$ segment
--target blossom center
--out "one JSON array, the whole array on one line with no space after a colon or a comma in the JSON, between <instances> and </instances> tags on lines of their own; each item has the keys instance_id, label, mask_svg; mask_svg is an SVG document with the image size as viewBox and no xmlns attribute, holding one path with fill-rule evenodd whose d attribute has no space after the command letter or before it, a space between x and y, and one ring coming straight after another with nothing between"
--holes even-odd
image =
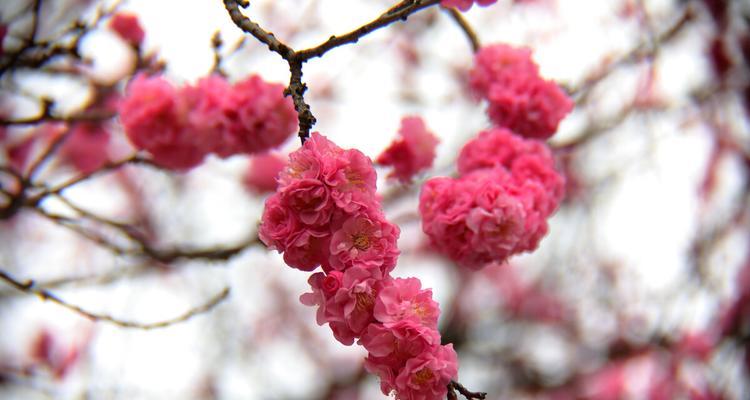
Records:
<instances>
[{"instance_id":1,"label":"blossom center","mask_svg":"<svg viewBox=\"0 0 750 400\"><path fill-rule=\"evenodd\" d=\"M355 295L356 299L356 308L362 311L370 310L374 304L374 296L366 292L362 292Z\"/></svg>"},{"instance_id":2,"label":"blossom center","mask_svg":"<svg viewBox=\"0 0 750 400\"><path fill-rule=\"evenodd\" d=\"M413 382L416 384L421 386L428 382L432 380L434 376L433 371L428 368L423 368L414 374L413 378Z\"/></svg>"},{"instance_id":3,"label":"blossom center","mask_svg":"<svg viewBox=\"0 0 750 400\"><path fill-rule=\"evenodd\" d=\"M370 240L369 236L363 233L357 233L352 236L352 240L353 246L359 250L363 251L368 249L370 246Z\"/></svg>"}]
</instances>

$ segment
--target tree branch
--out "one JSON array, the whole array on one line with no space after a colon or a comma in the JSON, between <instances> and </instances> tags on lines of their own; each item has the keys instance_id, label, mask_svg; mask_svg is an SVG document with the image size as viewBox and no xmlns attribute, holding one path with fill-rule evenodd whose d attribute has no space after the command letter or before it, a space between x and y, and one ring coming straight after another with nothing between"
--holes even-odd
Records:
<instances>
[{"instance_id":1,"label":"tree branch","mask_svg":"<svg viewBox=\"0 0 750 400\"><path fill-rule=\"evenodd\" d=\"M467 389L461 384L455 381L451 381L448 386L448 399L455 399L455 391L457 391L467 399L469 400L474 399L485 400L487 393L481 392L473 392Z\"/></svg>"},{"instance_id":2,"label":"tree branch","mask_svg":"<svg viewBox=\"0 0 750 400\"><path fill-rule=\"evenodd\" d=\"M279 54L287 61L294 52L294 50L277 39L273 33L267 31L242 13L239 8L241 3L237 0L223 0L224 5L234 24L247 33L249 33L259 41L263 43L272 51ZM242 4L245 6L249 5L249 1Z\"/></svg>"},{"instance_id":3,"label":"tree branch","mask_svg":"<svg viewBox=\"0 0 750 400\"><path fill-rule=\"evenodd\" d=\"M16 279L0 268L0 279L20 291L29 294L38 296L45 301L50 301L70 310L92 321L96 322L100 321L110 323L125 328L130 328L147 330L163 328L186 321L197 315L208 312L228 297L231 288L226 287L217 294L213 296L206 302L196 307L190 309L184 313L173 318L151 323L144 323L119 319L106 314L95 313L84 309L79 306L66 302L58 296L50 291L38 288L32 279L23 282Z\"/></svg>"},{"instance_id":4,"label":"tree branch","mask_svg":"<svg viewBox=\"0 0 750 400\"><path fill-rule=\"evenodd\" d=\"M354 30L339 36L332 36L324 42L314 47L298 51L294 55L304 62L312 58L320 57L329 51L337 47L348 44L356 43L361 38L372 32L387 26L399 20L405 20L411 15L425 8L439 4L441 0L404 0L400 4L390 10L396 10L387 12L376 19Z\"/></svg>"},{"instance_id":5,"label":"tree branch","mask_svg":"<svg viewBox=\"0 0 750 400\"><path fill-rule=\"evenodd\" d=\"M473 53L477 52L481 46L478 36L467 20L465 18L462 13L453 8L447 8L443 10L447 12L463 31L469 42Z\"/></svg>"}]
</instances>

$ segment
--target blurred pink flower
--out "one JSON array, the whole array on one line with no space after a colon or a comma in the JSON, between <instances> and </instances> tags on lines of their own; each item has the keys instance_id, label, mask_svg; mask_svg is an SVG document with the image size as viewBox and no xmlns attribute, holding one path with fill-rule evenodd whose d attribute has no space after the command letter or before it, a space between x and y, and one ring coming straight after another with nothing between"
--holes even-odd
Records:
<instances>
[{"instance_id":1,"label":"blurred pink flower","mask_svg":"<svg viewBox=\"0 0 750 400\"><path fill-rule=\"evenodd\" d=\"M470 84L475 93L489 102L488 111L489 117L496 125L510 129L515 133L529 138L546 139L552 136L556 131L559 123L573 108L573 102L555 82L544 80L539 74L538 68L531 58L531 50L526 48L516 48L502 43L483 47L475 56L475 65L470 74Z\"/></svg>"},{"instance_id":2,"label":"blurred pink flower","mask_svg":"<svg viewBox=\"0 0 750 400\"><path fill-rule=\"evenodd\" d=\"M61 149L61 156L78 170L85 174L91 173L102 167L109 159L107 148L109 141L109 133L101 124L93 123L78 123L73 126Z\"/></svg>"},{"instance_id":3,"label":"blurred pink flower","mask_svg":"<svg viewBox=\"0 0 750 400\"><path fill-rule=\"evenodd\" d=\"M245 174L244 179L245 186L253 192L260 193L274 192L278 185L277 180L280 173L286 165L286 159L278 154L274 153L265 153L258 155L252 156L250 160L249 166Z\"/></svg>"},{"instance_id":4,"label":"blurred pink flower","mask_svg":"<svg viewBox=\"0 0 750 400\"><path fill-rule=\"evenodd\" d=\"M134 46L140 46L145 36L145 32L141 26L137 16L133 14L123 12L119 12L113 16L109 23L109 27L114 31L124 40Z\"/></svg>"},{"instance_id":5,"label":"blurred pink flower","mask_svg":"<svg viewBox=\"0 0 750 400\"><path fill-rule=\"evenodd\" d=\"M377 164L393 166L393 170L388 177L396 178L403 183L409 183L414 175L432 166L435 156L435 152L439 139L431 132L427 128L423 120L419 117L406 117L402 119L399 134L401 138L393 141L388 148L383 151L377 159Z\"/></svg>"}]
</instances>

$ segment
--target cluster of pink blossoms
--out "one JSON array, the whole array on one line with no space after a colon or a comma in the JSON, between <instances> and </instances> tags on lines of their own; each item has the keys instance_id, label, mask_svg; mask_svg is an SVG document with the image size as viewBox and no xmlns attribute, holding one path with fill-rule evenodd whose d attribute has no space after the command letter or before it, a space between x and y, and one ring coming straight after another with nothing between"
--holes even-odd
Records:
<instances>
[{"instance_id":1,"label":"cluster of pink blossoms","mask_svg":"<svg viewBox=\"0 0 750 400\"><path fill-rule=\"evenodd\" d=\"M435 247L463 266L478 269L494 261L502 262L510 256L521 252L534 250L547 231L547 218L554 212L563 196L564 180L554 168L554 160L548 148L541 142L524 139L503 128L497 128L481 132L477 138L467 143L461 152L458 162L460 177L456 179L445 177L433 178L424 184L420 197L420 209L424 230Z\"/></svg>"},{"instance_id":2,"label":"cluster of pink blossoms","mask_svg":"<svg viewBox=\"0 0 750 400\"><path fill-rule=\"evenodd\" d=\"M470 76L473 89L490 101L489 116L498 127L480 133L478 137L466 144L458 159L459 178L438 177L425 182L420 197L420 211L422 218L423 230L437 249L461 265L475 269L481 268L493 262L502 262L512 255L535 249L548 230L547 219L557 208L564 194L564 178L555 170L554 159L546 144L536 139L545 139L555 132L560 121L571 109L572 103L554 82L544 80L538 76L538 67L532 62L530 50L513 48L505 45L495 45L480 50L476 58L476 65Z\"/></svg>"},{"instance_id":3,"label":"cluster of pink blossoms","mask_svg":"<svg viewBox=\"0 0 750 400\"><path fill-rule=\"evenodd\" d=\"M381 165L389 165L393 167L393 171L389 174L389 178L396 178L403 183L409 183L413 176L422 171L431 167L434 160L439 139L427 129L426 125L421 118L412 116L403 118L399 132L400 138L393 141L389 147L381 153L377 159L377 163Z\"/></svg>"},{"instance_id":4,"label":"cluster of pink blossoms","mask_svg":"<svg viewBox=\"0 0 750 400\"><path fill-rule=\"evenodd\" d=\"M573 109L573 102L554 81L546 80L540 76L538 67L531 58L531 51L527 48L516 48L503 44L496 44L480 49L475 58L475 66L470 73L470 85L477 95L487 100L489 117L496 125L508 128L517 134L527 137L544 140L549 138L556 132L558 124Z\"/></svg>"},{"instance_id":5,"label":"cluster of pink blossoms","mask_svg":"<svg viewBox=\"0 0 750 400\"><path fill-rule=\"evenodd\" d=\"M183 170L198 166L208 154L213 153L223 158L238 154L252 154L266 151L283 143L296 129L296 113L291 100L283 95L283 85L267 83L255 74L233 85L220 76L210 76L202 79L193 86L187 86L177 89L162 77L139 75L130 82L126 93L119 106L120 118L129 139L138 148L151 154L155 163L170 169Z\"/></svg>"},{"instance_id":6,"label":"cluster of pink blossoms","mask_svg":"<svg viewBox=\"0 0 750 400\"><path fill-rule=\"evenodd\" d=\"M448 383L457 376L457 356L451 345L441 345L437 324L439 309L430 289L423 289L417 278L391 278L390 273L396 265L399 228L386 220L375 191L376 176L371 160L356 149L343 150L318 133L314 133L301 148L290 155L289 163L280 175L278 191L267 199L258 237L269 247L284 253L285 262L292 267L307 271L322 267L323 271L312 274L309 280L313 292L304 294L299 298L304 305L317 306L317 322L321 325L327 323L338 341L349 346L356 341L367 349L366 369L380 377L382 391L386 394L395 393L399 400L438 400L446 397Z\"/></svg>"},{"instance_id":7,"label":"cluster of pink blossoms","mask_svg":"<svg viewBox=\"0 0 750 400\"><path fill-rule=\"evenodd\" d=\"M493 4L497 2L497 0L441 0L441 7L452 8L456 8L462 11L466 11L470 9L473 4L475 3L480 6L487 6Z\"/></svg>"}]
</instances>

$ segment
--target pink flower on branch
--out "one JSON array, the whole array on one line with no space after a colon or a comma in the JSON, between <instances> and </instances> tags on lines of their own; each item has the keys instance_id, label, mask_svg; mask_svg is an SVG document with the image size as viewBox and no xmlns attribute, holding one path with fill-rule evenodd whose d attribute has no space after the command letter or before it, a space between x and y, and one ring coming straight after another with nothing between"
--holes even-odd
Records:
<instances>
[{"instance_id":1,"label":"pink flower on branch","mask_svg":"<svg viewBox=\"0 0 750 400\"><path fill-rule=\"evenodd\" d=\"M397 393L397 398L403 400L434 400L446 398L447 386L457 375L457 356L451 344L443 346L437 346L408 361L395 380L395 389Z\"/></svg>"},{"instance_id":2,"label":"pink flower on branch","mask_svg":"<svg viewBox=\"0 0 750 400\"><path fill-rule=\"evenodd\" d=\"M402 119L399 134L401 138L394 140L387 149L383 151L377 159L377 163L381 165L389 165L394 168L389 177L396 178L403 183L409 183L414 175L432 166L435 156L435 152L439 139L431 132L427 128L423 120L419 117L406 117Z\"/></svg>"},{"instance_id":3,"label":"pink flower on branch","mask_svg":"<svg viewBox=\"0 0 750 400\"><path fill-rule=\"evenodd\" d=\"M227 157L238 154L251 154L264 152L283 143L296 129L296 116L291 99L283 97L283 85L264 82L260 77L254 75L234 85L230 85L223 77L210 76L200 80L196 85L175 89L163 78L138 75L130 84L119 108L121 121L130 140L136 147L151 154L155 163L167 168L185 170L199 165L207 154L214 153L221 157Z\"/></svg>"},{"instance_id":4,"label":"pink flower on branch","mask_svg":"<svg viewBox=\"0 0 750 400\"><path fill-rule=\"evenodd\" d=\"M177 170L185 170L199 165L207 153L207 149L203 148L200 142L186 132L186 127L185 109L176 89L167 81L163 78L155 76L137 75L128 86L127 93L119 105L120 120L130 141L139 149L145 150L152 155L154 162L164 167Z\"/></svg>"},{"instance_id":5,"label":"pink flower on branch","mask_svg":"<svg viewBox=\"0 0 750 400\"><path fill-rule=\"evenodd\" d=\"M459 178L434 178L424 183L420 197L420 212L422 216L423 228L435 248L463 266L478 269L491 262L502 262L511 256L526 251L533 251L547 231L547 219L556 209L563 196L564 178L554 169L554 160L551 153L542 142L522 138L505 129L498 128L482 132L476 138L465 145L458 158Z\"/></svg>"},{"instance_id":6,"label":"pink flower on branch","mask_svg":"<svg viewBox=\"0 0 750 400\"><path fill-rule=\"evenodd\" d=\"M481 48L475 57L475 65L470 74L470 84L475 93L489 102L488 113L491 120L500 127L505 127L522 136L539 139L547 139L555 133L560 122L572 109L574 105L572 101L567 95L555 82L546 80L540 76L538 67L531 58L531 50L524 48L516 48L502 43Z\"/></svg>"}]
</instances>

